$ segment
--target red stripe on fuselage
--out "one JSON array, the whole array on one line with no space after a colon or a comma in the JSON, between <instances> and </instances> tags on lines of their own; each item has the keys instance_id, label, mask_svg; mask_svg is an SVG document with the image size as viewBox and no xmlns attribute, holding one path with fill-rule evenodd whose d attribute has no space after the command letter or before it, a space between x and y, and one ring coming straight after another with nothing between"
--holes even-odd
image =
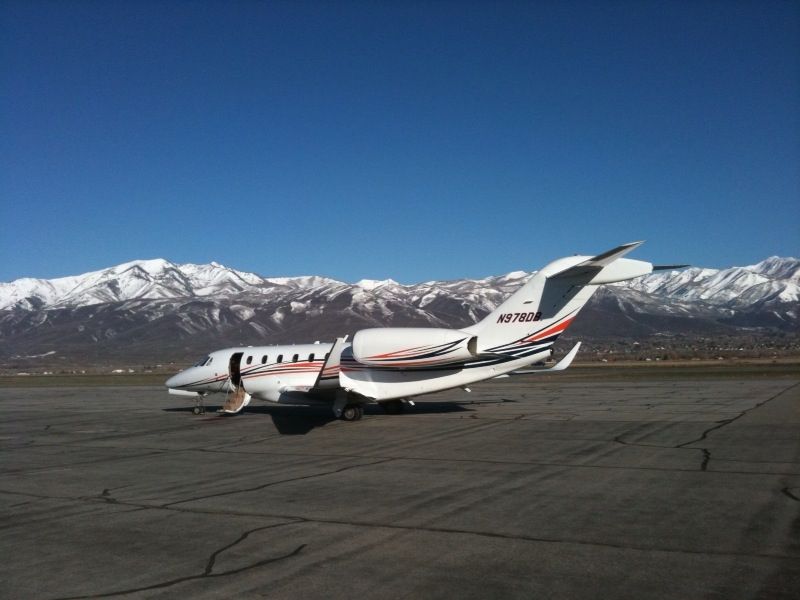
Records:
<instances>
[{"instance_id":1,"label":"red stripe on fuselage","mask_svg":"<svg viewBox=\"0 0 800 600\"><path fill-rule=\"evenodd\" d=\"M524 339L522 342L527 342L536 341L564 331L571 323L575 317L572 317L561 322L534 335Z\"/></svg>"}]
</instances>

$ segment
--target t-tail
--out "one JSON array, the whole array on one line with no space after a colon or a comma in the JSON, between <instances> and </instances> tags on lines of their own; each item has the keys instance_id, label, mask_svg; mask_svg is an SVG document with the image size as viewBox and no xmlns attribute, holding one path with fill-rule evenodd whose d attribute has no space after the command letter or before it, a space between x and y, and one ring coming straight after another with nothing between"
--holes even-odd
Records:
<instances>
[{"instance_id":1,"label":"t-tail","mask_svg":"<svg viewBox=\"0 0 800 600\"><path fill-rule=\"evenodd\" d=\"M639 241L625 244L593 257L577 256L562 258L552 262L534 274L528 282L482 321L464 331L477 337L477 352L482 355L497 354L518 357L532 356L548 349L569 326L600 285L628 280L653 272L653 265L647 262L621 258L644 242Z\"/></svg>"}]
</instances>

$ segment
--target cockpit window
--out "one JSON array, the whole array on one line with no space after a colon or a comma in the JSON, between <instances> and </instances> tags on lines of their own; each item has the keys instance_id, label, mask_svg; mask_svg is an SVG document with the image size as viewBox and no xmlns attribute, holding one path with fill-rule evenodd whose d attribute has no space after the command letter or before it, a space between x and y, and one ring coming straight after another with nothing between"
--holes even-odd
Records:
<instances>
[{"instance_id":1,"label":"cockpit window","mask_svg":"<svg viewBox=\"0 0 800 600\"><path fill-rule=\"evenodd\" d=\"M204 365L210 364L211 360L212 360L210 356L206 356L200 360L193 365L195 367L206 366Z\"/></svg>"}]
</instances>

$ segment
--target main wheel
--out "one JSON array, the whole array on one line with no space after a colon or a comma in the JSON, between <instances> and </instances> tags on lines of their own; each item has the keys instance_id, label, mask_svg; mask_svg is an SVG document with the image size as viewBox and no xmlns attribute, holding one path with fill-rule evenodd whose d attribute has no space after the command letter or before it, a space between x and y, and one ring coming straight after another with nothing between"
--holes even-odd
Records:
<instances>
[{"instance_id":1,"label":"main wheel","mask_svg":"<svg viewBox=\"0 0 800 600\"><path fill-rule=\"evenodd\" d=\"M359 405L353 404L349 404L344 407L341 414L341 419L345 421L356 421L360 419L363 414L363 411Z\"/></svg>"},{"instance_id":2,"label":"main wheel","mask_svg":"<svg viewBox=\"0 0 800 600\"><path fill-rule=\"evenodd\" d=\"M193 407L192 411L194 415L199 415L203 413L203 412L201 408L202 407L197 406Z\"/></svg>"}]
</instances>

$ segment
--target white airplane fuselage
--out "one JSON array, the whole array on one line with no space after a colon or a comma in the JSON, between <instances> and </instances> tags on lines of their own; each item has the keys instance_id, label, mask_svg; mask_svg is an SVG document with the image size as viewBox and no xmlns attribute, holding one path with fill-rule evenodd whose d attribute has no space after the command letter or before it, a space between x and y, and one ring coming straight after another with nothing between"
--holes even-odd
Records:
<instances>
[{"instance_id":1,"label":"white airplane fuselage","mask_svg":"<svg viewBox=\"0 0 800 600\"><path fill-rule=\"evenodd\" d=\"M252 397L256 399L275 402L288 401L294 392L307 388L311 388L322 379L322 384L327 379L331 381L338 379L338 368L323 379L321 373L326 357L333 344L327 343L312 344L235 347L214 351L194 365L172 377L165 383L170 390L191 394L230 393L241 387Z\"/></svg>"}]
</instances>

